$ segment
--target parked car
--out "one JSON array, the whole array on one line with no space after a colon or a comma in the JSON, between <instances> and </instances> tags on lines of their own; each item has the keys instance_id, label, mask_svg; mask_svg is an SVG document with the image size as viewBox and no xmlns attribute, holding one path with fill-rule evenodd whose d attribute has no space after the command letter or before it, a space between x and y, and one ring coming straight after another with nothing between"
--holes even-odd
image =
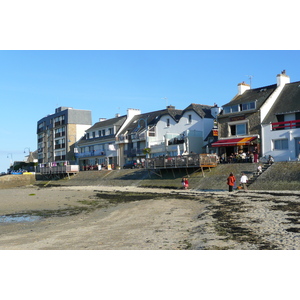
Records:
<instances>
[{"instance_id":1,"label":"parked car","mask_svg":"<svg viewBox=\"0 0 300 300\"><path fill-rule=\"evenodd\" d=\"M130 161L124 164L123 169L131 169L138 168L138 164L136 160L132 160L134 161Z\"/></svg>"}]
</instances>

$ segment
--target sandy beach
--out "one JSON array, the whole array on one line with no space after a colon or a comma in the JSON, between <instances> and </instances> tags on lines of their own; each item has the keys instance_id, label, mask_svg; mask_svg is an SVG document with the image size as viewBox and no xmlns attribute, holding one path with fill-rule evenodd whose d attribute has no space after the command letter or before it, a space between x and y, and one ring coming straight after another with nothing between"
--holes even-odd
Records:
<instances>
[{"instance_id":1,"label":"sandy beach","mask_svg":"<svg viewBox=\"0 0 300 300\"><path fill-rule=\"evenodd\" d=\"M201 249L205 250L230 249L242 250L275 249L300 249L300 227L299 217L300 192L254 192L204 192L193 190L147 189L130 186L120 187L103 186L75 187L58 187L40 188L31 186L20 188L0 190L1 231L0 238L0 249L11 250L32 250L36 249L59 250L162 250ZM29 216L37 218L18 221L21 216Z\"/></svg>"}]
</instances>

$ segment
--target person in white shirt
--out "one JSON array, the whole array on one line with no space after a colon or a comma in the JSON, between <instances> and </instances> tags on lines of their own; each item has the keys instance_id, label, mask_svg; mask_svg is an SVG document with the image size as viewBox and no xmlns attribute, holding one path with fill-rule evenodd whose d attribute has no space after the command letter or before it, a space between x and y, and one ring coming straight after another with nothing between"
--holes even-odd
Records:
<instances>
[{"instance_id":1,"label":"person in white shirt","mask_svg":"<svg viewBox=\"0 0 300 300\"><path fill-rule=\"evenodd\" d=\"M258 175L259 174L263 173L262 172L262 165L259 165L257 168Z\"/></svg>"},{"instance_id":2,"label":"person in white shirt","mask_svg":"<svg viewBox=\"0 0 300 300\"><path fill-rule=\"evenodd\" d=\"M245 174L246 173L242 173L241 180L240 178L240 183L244 190L247 190L247 186L248 178Z\"/></svg>"}]
</instances>

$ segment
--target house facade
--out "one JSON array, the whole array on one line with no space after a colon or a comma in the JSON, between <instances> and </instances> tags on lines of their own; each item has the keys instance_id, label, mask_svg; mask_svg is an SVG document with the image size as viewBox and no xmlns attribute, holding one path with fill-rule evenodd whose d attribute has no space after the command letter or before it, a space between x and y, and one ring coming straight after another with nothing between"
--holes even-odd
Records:
<instances>
[{"instance_id":1,"label":"house facade","mask_svg":"<svg viewBox=\"0 0 300 300\"><path fill-rule=\"evenodd\" d=\"M223 106L223 110L219 116L218 114L218 141L217 141L211 145L216 148L218 154L227 160L234 155L244 153L248 153L252 154L256 157L262 156L263 152L263 143L261 125L262 121L277 99L285 86L290 80L283 70L282 74L277 75L277 84L251 89L249 85L244 83L245 82L238 84L238 93L231 101Z\"/></svg>"},{"instance_id":2,"label":"house facade","mask_svg":"<svg viewBox=\"0 0 300 300\"><path fill-rule=\"evenodd\" d=\"M91 110L79 110L67 107L60 107L55 109L55 113L47 116L41 119L37 122L37 134L38 156L38 161L40 164L55 163L59 164L67 161L72 164L76 162L74 153L74 149L76 153L75 143L84 135L86 129L88 129L92 124Z\"/></svg>"},{"instance_id":3,"label":"house facade","mask_svg":"<svg viewBox=\"0 0 300 300\"><path fill-rule=\"evenodd\" d=\"M78 153L76 155L80 169L83 170L98 168L98 166L110 168L114 168L120 165L119 158L119 154L118 148L116 144L116 136L120 129L124 127L135 115L140 113L140 110L134 109L127 109L127 115L122 116L116 115L116 118L106 119L101 119L96 123L92 126L86 130L85 135L80 140L77 144Z\"/></svg>"},{"instance_id":4,"label":"house facade","mask_svg":"<svg viewBox=\"0 0 300 300\"><path fill-rule=\"evenodd\" d=\"M274 157L275 161L291 161L300 160L300 81L298 82L290 83L286 84L276 101L262 122L262 138L264 142L262 150L264 156L268 156L270 155Z\"/></svg>"},{"instance_id":5,"label":"house facade","mask_svg":"<svg viewBox=\"0 0 300 300\"><path fill-rule=\"evenodd\" d=\"M163 110L137 115L132 119L130 123L121 130L117 136L117 142L120 152L120 160L122 164L131 160L142 160L148 156L154 157L167 155L170 156L176 156L185 153L202 153L205 139L211 132L216 118L221 109L216 106L212 106L196 104L192 104L183 110L178 110L173 106L169 106Z\"/></svg>"}]
</instances>

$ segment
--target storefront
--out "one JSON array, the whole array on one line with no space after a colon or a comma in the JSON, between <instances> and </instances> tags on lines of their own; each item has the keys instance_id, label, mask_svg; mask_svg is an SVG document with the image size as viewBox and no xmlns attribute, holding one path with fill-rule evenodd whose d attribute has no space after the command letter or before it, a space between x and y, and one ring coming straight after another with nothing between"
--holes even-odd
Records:
<instances>
[{"instance_id":1,"label":"storefront","mask_svg":"<svg viewBox=\"0 0 300 300\"><path fill-rule=\"evenodd\" d=\"M217 152L219 156L224 158L227 162L227 158L244 153L248 155L252 155L256 157L259 156L260 150L260 148L258 136L252 136L250 137L221 139L213 143L212 142L212 147L217 147L218 151Z\"/></svg>"}]
</instances>

